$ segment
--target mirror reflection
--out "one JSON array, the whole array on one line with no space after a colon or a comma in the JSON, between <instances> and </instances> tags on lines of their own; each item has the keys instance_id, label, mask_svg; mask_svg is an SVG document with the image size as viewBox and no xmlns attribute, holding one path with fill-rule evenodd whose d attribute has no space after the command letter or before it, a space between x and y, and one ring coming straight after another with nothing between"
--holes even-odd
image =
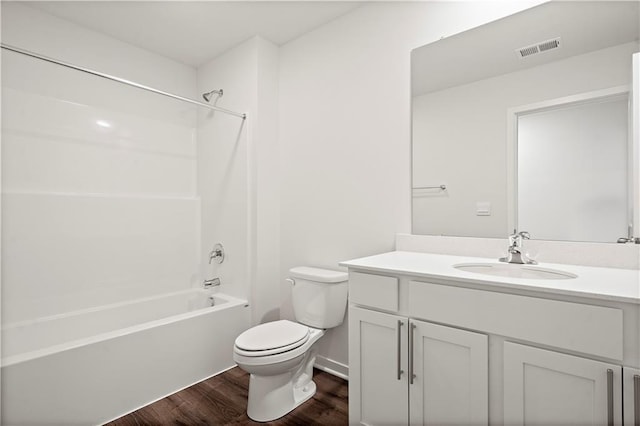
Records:
<instances>
[{"instance_id":1,"label":"mirror reflection","mask_svg":"<svg viewBox=\"0 0 640 426\"><path fill-rule=\"evenodd\" d=\"M516 213L517 222L513 226L527 230L541 239L553 239L580 241L615 242L619 237L628 235L627 227L632 220L628 188L632 176L628 171L628 96L624 92L616 95L584 97L581 102L567 103L562 101L534 110L523 109L512 118L517 126L516 138L517 142Z\"/></svg>"},{"instance_id":2,"label":"mirror reflection","mask_svg":"<svg viewBox=\"0 0 640 426\"><path fill-rule=\"evenodd\" d=\"M633 167L638 161L637 141L633 141L631 101L634 75L640 75L640 70L633 70L632 56L639 51L639 2L557 2L547 3L514 15L416 49L412 53L412 225L414 234L443 235L504 238L516 228L529 231L532 238L555 240L613 242L640 232L633 219L638 215L638 189Z\"/></svg>"}]
</instances>

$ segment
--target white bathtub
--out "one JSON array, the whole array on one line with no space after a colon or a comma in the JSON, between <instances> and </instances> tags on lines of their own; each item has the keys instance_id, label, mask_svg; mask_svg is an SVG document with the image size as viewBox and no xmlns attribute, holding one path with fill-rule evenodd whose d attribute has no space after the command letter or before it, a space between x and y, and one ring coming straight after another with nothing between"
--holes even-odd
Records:
<instances>
[{"instance_id":1,"label":"white bathtub","mask_svg":"<svg viewBox=\"0 0 640 426\"><path fill-rule=\"evenodd\" d=\"M194 289L7 325L2 327L2 365L1 372L2 424L48 425L53 424L102 424L233 366L232 351L234 339L250 325L250 312L246 301L207 290Z\"/></svg>"}]
</instances>

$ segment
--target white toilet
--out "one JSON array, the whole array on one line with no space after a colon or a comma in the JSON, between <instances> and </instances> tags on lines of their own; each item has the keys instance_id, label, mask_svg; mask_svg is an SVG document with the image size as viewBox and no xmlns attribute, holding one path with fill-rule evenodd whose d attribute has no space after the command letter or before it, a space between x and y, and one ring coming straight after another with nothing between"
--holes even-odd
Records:
<instances>
[{"instance_id":1,"label":"white toilet","mask_svg":"<svg viewBox=\"0 0 640 426\"><path fill-rule=\"evenodd\" d=\"M247 415L254 420L264 422L274 420L283 416L313 396L317 388L312 379L312 371L316 353L315 344L324 334L324 329L335 327L343 322L347 303L348 273L309 267L295 267L290 270L290 281L292 281L292 300L296 321L280 320L258 325L244 332L236 339L234 347L234 359L238 366L250 374L250 378Z\"/></svg>"}]
</instances>

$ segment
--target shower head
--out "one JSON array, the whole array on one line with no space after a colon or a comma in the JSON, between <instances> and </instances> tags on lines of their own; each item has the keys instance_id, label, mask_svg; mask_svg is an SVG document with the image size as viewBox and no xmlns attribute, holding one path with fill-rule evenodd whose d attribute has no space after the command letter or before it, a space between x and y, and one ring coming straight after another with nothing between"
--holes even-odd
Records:
<instances>
[{"instance_id":1,"label":"shower head","mask_svg":"<svg viewBox=\"0 0 640 426\"><path fill-rule=\"evenodd\" d=\"M203 94L202 97L203 97L205 101L210 102L211 99L214 94L217 95L219 96L217 97L222 97L223 95L223 89L218 89L220 90L213 90L209 92Z\"/></svg>"}]
</instances>

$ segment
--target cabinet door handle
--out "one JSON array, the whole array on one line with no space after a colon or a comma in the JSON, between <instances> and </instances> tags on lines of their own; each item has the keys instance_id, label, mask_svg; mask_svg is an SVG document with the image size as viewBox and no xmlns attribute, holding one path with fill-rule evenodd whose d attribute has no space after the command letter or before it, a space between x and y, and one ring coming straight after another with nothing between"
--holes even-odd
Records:
<instances>
[{"instance_id":1,"label":"cabinet door handle","mask_svg":"<svg viewBox=\"0 0 640 426\"><path fill-rule=\"evenodd\" d=\"M634 426L640 426L640 375L633 375L634 401Z\"/></svg>"},{"instance_id":2,"label":"cabinet door handle","mask_svg":"<svg viewBox=\"0 0 640 426\"><path fill-rule=\"evenodd\" d=\"M414 332L416 325L410 322L409 339L409 382L412 386L415 376L414 371Z\"/></svg>"},{"instance_id":3,"label":"cabinet door handle","mask_svg":"<svg viewBox=\"0 0 640 426\"><path fill-rule=\"evenodd\" d=\"M397 343L397 380L401 380L401 376L404 372L401 368L401 353L402 337L401 339L403 322L402 320L398 320L397 325L396 331Z\"/></svg>"},{"instance_id":4,"label":"cabinet door handle","mask_svg":"<svg viewBox=\"0 0 640 426\"><path fill-rule=\"evenodd\" d=\"M614 373L612 369L607 369L607 426L614 426L614 411L613 390L613 373Z\"/></svg>"}]
</instances>

